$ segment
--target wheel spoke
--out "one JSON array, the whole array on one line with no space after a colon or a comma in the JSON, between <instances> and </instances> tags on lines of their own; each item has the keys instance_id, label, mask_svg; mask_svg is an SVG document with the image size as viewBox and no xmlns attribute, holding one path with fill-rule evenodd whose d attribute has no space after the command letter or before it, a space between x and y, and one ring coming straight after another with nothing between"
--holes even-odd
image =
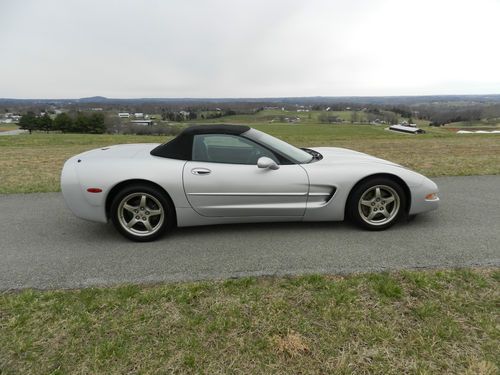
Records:
<instances>
[{"instance_id":1,"label":"wheel spoke","mask_svg":"<svg viewBox=\"0 0 500 375\"><path fill-rule=\"evenodd\" d=\"M372 210L369 214L367 218L368 220L372 220L375 216L375 215L378 213Z\"/></svg>"},{"instance_id":2,"label":"wheel spoke","mask_svg":"<svg viewBox=\"0 0 500 375\"><path fill-rule=\"evenodd\" d=\"M137 207L133 206L130 205L126 203L126 204L123 205L123 208L128 211L132 213L135 213L134 209L135 210L137 210Z\"/></svg>"},{"instance_id":3,"label":"wheel spoke","mask_svg":"<svg viewBox=\"0 0 500 375\"><path fill-rule=\"evenodd\" d=\"M146 208L147 207L146 204L146 195L142 195L140 201L140 207Z\"/></svg>"},{"instance_id":4,"label":"wheel spoke","mask_svg":"<svg viewBox=\"0 0 500 375\"><path fill-rule=\"evenodd\" d=\"M145 227L146 227L147 231L149 232L153 231L153 228L150 222L149 223L149 219L143 222Z\"/></svg>"},{"instance_id":5,"label":"wheel spoke","mask_svg":"<svg viewBox=\"0 0 500 375\"><path fill-rule=\"evenodd\" d=\"M375 197L377 198L381 198L381 190L378 186L375 191Z\"/></svg>"},{"instance_id":6,"label":"wheel spoke","mask_svg":"<svg viewBox=\"0 0 500 375\"><path fill-rule=\"evenodd\" d=\"M127 227L130 228L132 228L136 223L137 225L138 220L134 217L127 223Z\"/></svg>"},{"instance_id":7,"label":"wheel spoke","mask_svg":"<svg viewBox=\"0 0 500 375\"><path fill-rule=\"evenodd\" d=\"M385 204L387 204L392 202L396 199L393 198L395 197L391 195L392 196L390 196L386 198L384 198Z\"/></svg>"},{"instance_id":8,"label":"wheel spoke","mask_svg":"<svg viewBox=\"0 0 500 375\"><path fill-rule=\"evenodd\" d=\"M390 213L386 210L382 210L384 211L380 211L386 218L390 216Z\"/></svg>"},{"instance_id":9,"label":"wheel spoke","mask_svg":"<svg viewBox=\"0 0 500 375\"><path fill-rule=\"evenodd\" d=\"M162 210L160 209L156 209L158 210L149 210L150 217L151 216L161 215L162 214Z\"/></svg>"},{"instance_id":10,"label":"wheel spoke","mask_svg":"<svg viewBox=\"0 0 500 375\"><path fill-rule=\"evenodd\" d=\"M361 204L365 206L371 207L371 205L372 201L370 200L361 200Z\"/></svg>"}]
</instances>

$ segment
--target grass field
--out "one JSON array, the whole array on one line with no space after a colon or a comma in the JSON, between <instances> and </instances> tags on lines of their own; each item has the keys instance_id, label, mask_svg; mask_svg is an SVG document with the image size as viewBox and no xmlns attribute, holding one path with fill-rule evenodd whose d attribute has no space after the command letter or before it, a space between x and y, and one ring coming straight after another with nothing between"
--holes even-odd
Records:
<instances>
[{"instance_id":1,"label":"grass field","mask_svg":"<svg viewBox=\"0 0 500 375\"><path fill-rule=\"evenodd\" d=\"M498 135L457 135L453 132L443 129L426 128L428 134L416 136L389 132L378 126L361 125L289 124L270 124L254 123L254 127L279 137L298 146L326 146L345 147L382 157L414 169L429 176L454 175L500 174L500 139ZM62 165L67 158L82 151L112 144L146 142L164 142L167 137L141 136L58 134L35 133L31 135L10 136L0 137L0 193L59 191L59 177Z\"/></svg>"},{"instance_id":2,"label":"grass field","mask_svg":"<svg viewBox=\"0 0 500 375\"><path fill-rule=\"evenodd\" d=\"M8 131L17 129L20 127L16 124L0 124L0 132Z\"/></svg>"},{"instance_id":3,"label":"grass field","mask_svg":"<svg viewBox=\"0 0 500 375\"><path fill-rule=\"evenodd\" d=\"M0 374L68 374L180 373L309 374L315 373L358 374L498 374L500 365L499 340L500 270L427 271L361 275L348 277L310 276L294 278L248 278L236 280L153 286L136 286L68 291L28 291L0 294Z\"/></svg>"},{"instance_id":4,"label":"grass field","mask_svg":"<svg viewBox=\"0 0 500 375\"><path fill-rule=\"evenodd\" d=\"M219 118L203 120L204 123L231 123L254 124L285 123L284 117L293 118L299 117L300 121L300 124L318 124L320 123L319 119L320 115L337 116L340 120L349 122L351 121L352 111L313 111L305 112L274 110L263 110L250 115L238 115L226 116ZM362 122L368 122L367 113L360 111L356 112L357 121Z\"/></svg>"}]
</instances>

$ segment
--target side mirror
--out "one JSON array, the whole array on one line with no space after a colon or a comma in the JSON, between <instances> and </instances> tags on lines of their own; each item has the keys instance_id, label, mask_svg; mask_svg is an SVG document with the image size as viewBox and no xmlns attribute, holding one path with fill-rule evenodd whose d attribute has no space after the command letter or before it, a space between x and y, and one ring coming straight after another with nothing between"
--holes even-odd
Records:
<instances>
[{"instance_id":1,"label":"side mirror","mask_svg":"<svg viewBox=\"0 0 500 375\"><path fill-rule=\"evenodd\" d=\"M274 170L276 170L280 168L278 164L273 160L271 158L265 157L260 157L257 162L258 169L259 168L264 168Z\"/></svg>"}]
</instances>

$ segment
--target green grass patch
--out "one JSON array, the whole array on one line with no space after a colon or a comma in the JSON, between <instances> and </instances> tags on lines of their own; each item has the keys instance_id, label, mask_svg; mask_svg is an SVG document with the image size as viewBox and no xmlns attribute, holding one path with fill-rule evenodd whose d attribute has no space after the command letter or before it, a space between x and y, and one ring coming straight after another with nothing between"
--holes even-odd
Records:
<instances>
[{"instance_id":1,"label":"green grass patch","mask_svg":"<svg viewBox=\"0 0 500 375\"><path fill-rule=\"evenodd\" d=\"M294 124L272 124L255 122L250 125L300 147L327 146L349 148L396 162L429 176L500 174L500 143L497 135L457 135L450 130L426 127L427 134L415 136L386 131L383 126L358 125ZM91 149L114 144L129 143L163 143L169 138L154 136L108 135L56 134L35 133L31 135L8 136L0 137L0 193L24 193L58 191L60 183L59 177L64 161L75 154Z\"/></svg>"},{"instance_id":2,"label":"green grass patch","mask_svg":"<svg viewBox=\"0 0 500 375\"><path fill-rule=\"evenodd\" d=\"M91 288L82 290L5 292L0 295L0 374L55 374L78 373L107 374L140 373L207 373L283 374L316 373L424 374L438 373L498 374L500 365L498 345L500 339L498 305L500 301L498 269L469 269L442 271L410 271L342 277L314 275L288 278L246 278L234 280L144 286L128 285L112 288Z\"/></svg>"}]
</instances>

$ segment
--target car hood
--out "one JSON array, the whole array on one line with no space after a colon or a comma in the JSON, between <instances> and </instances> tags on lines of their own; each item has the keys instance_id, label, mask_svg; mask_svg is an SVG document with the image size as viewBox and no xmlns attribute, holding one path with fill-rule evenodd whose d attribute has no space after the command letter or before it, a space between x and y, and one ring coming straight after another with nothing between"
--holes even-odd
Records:
<instances>
[{"instance_id":1,"label":"car hood","mask_svg":"<svg viewBox=\"0 0 500 375\"><path fill-rule=\"evenodd\" d=\"M343 148L327 147L311 147L309 148L320 153L324 158L317 163L327 164L338 164L361 163L375 163L388 165L401 167L401 165L382 159L363 153Z\"/></svg>"}]
</instances>

